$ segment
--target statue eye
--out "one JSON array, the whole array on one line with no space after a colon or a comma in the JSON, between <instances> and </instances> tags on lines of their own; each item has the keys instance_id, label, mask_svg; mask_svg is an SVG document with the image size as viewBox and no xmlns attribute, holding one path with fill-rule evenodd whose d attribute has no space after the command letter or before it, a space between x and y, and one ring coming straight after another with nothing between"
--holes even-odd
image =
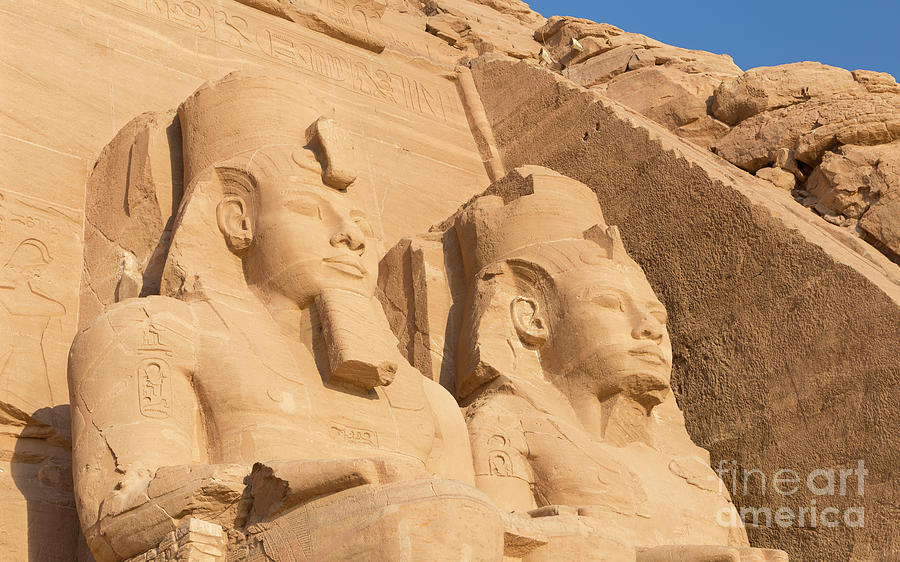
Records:
<instances>
[{"instance_id":1,"label":"statue eye","mask_svg":"<svg viewBox=\"0 0 900 562\"><path fill-rule=\"evenodd\" d=\"M289 201L286 206L289 210L308 217L322 219L320 205L316 201L306 198L297 198Z\"/></svg>"},{"instance_id":2,"label":"statue eye","mask_svg":"<svg viewBox=\"0 0 900 562\"><path fill-rule=\"evenodd\" d=\"M358 216L353 218L355 223L363 234L368 238L374 237L374 232L371 226L367 220L362 217Z\"/></svg>"},{"instance_id":3,"label":"statue eye","mask_svg":"<svg viewBox=\"0 0 900 562\"><path fill-rule=\"evenodd\" d=\"M591 300L593 303L608 309L622 311L624 311L624 306L621 297L613 293L603 293L594 296Z\"/></svg>"},{"instance_id":4,"label":"statue eye","mask_svg":"<svg viewBox=\"0 0 900 562\"><path fill-rule=\"evenodd\" d=\"M665 325L667 322L667 315L666 311L662 310L653 310L649 312L660 324Z\"/></svg>"}]
</instances>

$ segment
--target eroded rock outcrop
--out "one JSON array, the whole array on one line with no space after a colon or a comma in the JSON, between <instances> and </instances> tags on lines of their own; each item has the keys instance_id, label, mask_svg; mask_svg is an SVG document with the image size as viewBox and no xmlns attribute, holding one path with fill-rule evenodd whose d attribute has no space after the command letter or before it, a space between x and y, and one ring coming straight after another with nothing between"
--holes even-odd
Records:
<instances>
[{"instance_id":1,"label":"eroded rock outcrop","mask_svg":"<svg viewBox=\"0 0 900 562\"><path fill-rule=\"evenodd\" d=\"M840 197L808 197L809 186L804 183L826 155L846 145L886 146L879 154L894 154L898 148L891 143L900 137L900 87L890 74L864 70L852 71L811 61L752 69L743 73L728 56L670 46L645 36L627 32L612 25L578 18L553 16L533 34L543 47L538 63L555 70L581 86L594 89L653 120L680 136L712 150L728 161L767 180L780 189L797 190L798 199L813 207L831 223L848 226L862 217L857 210L844 216ZM891 213L880 206L868 221L871 227L857 232L890 255L894 252L884 238L891 238ZM848 160L841 165L845 172L855 165ZM848 192L846 179L844 188L835 188L835 193ZM867 191L862 183L849 191Z\"/></svg>"},{"instance_id":2,"label":"eroded rock outcrop","mask_svg":"<svg viewBox=\"0 0 900 562\"><path fill-rule=\"evenodd\" d=\"M735 125L748 118L760 113L800 103L817 98L826 98L837 93L865 91L865 87L856 81L851 73L846 70L813 62L802 62L771 67L754 68L734 79L722 83L716 90L710 105L711 112L715 117L730 125Z\"/></svg>"},{"instance_id":3,"label":"eroded rock outcrop","mask_svg":"<svg viewBox=\"0 0 900 562\"><path fill-rule=\"evenodd\" d=\"M814 198L808 203L825 216L841 215L849 219L857 219L862 230L894 254L900 254L900 208L897 194L900 190L900 142L874 146L863 146L847 145L825 154L820 165L812 173L805 188Z\"/></svg>"},{"instance_id":4,"label":"eroded rock outcrop","mask_svg":"<svg viewBox=\"0 0 900 562\"><path fill-rule=\"evenodd\" d=\"M534 33L535 38L543 44L549 57L551 68L556 64L565 76L582 86L593 88L662 124L680 135L707 146L728 131L728 127L708 115L709 100L722 81L738 76L742 72L728 56L670 46L640 34L630 33L608 24L596 23L583 19L555 16Z\"/></svg>"},{"instance_id":5,"label":"eroded rock outcrop","mask_svg":"<svg viewBox=\"0 0 900 562\"><path fill-rule=\"evenodd\" d=\"M900 157L900 90L890 74L867 71L849 71L816 63L806 62L755 69L718 87L711 103L711 112L718 118L735 126L715 144L715 151L725 159L785 189L797 189L797 199L837 226L857 227L854 231L891 257L896 257L897 249L895 196L890 194L898 183L895 163ZM784 153L799 162L800 173L778 161ZM792 185L788 172L795 175L797 182ZM871 208L873 215L864 218Z\"/></svg>"},{"instance_id":6,"label":"eroded rock outcrop","mask_svg":"<svg viewBox=\"0 0 900 562\"><path fill-rule=\"evenodd\" d=\"M900 138L900 96L889 94L874 94L866 92L846 92L758 114L738 124L716 144L716 153L738 166L752 172L773 162L776 151L783 148L794 150L797 160L812 166L817 164L826 151L845 144L872 145L889 143Z\"/></svg>"},{"instance_id":7,"label":"eroded rock outcrop","mask_svg":"<svg viewBox=\"0 0 900 562\"><path fill-rule=\"evenodd\" d=\"M530 10L526 4L518 0L486 0L478 2L463 0L429 0L420 7L426 16L426 31L436 36L460 51L461 58L471 58L489 52L498 51L520 59L536 59L540 47L531 36L533 28L541 24L544 20L542 16Z\"/></svg>"}]
</instances>

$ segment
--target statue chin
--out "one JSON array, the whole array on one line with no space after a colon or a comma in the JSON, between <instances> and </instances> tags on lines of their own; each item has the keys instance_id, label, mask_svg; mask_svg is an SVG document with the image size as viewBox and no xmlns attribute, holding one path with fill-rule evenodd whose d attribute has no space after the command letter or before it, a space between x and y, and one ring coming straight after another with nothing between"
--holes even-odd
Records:
<instances>
[{"instance_id":1,"label":"statue chin","mask_svg":"<svg viewBox=\"0 0 900 562\"><path fill-rule=\"evenodd\" d=\"M565 378L570 382L560 388L570 387L578 392L596 396L601 403L617 397L629 397L645 407L648 411L663 401L671 390L669 385L671 369L669 362L661 358L654 357L652 362L640 357L635 357L631 354L611 354L599 352L590 356L568 372ZM575 381L583 381L580 385Z\"/></svg>"},{"instance_id":2,"label":"statue chin","mask_svg":"<svg viewBox=\"0 0 900 562\"><path fill-rule=\"evenodd\" d=\"M308 276L299 275L285 276L276 283L271 283L266 289L270 294L277 293L290 300L295 302L299 308L304 309L312 305L319 296L327 292L337 290L371 299L375 294L375 283L369 274L361 275L352 275L334 269L324 270L322 275L313 283L308 281Z\"/></svg>"},{"instance_id":3,"label":"statue chin","mask_svg":"<svg viewBox=\"0 0 900 562\"><path fill-rule=\"evenodd\" d=\"M656 406L663 402L670 392L669 381L669 372L667 368L665 372L645 371L623 373L616 377L615 384L603 389L598 395L599 401L604 402L619 396L623 396L632 399L646 409L648 413Z\"/></svg>"},{"instance_id":4,"label":"statue chin","mask_svg":"<svg viewBox=\"0 0 900 562\"><path fill-rule=\"evenodd\" d=\"M644 392L640 394L631 396L634 400L643 406L649 412L655 407L662 403L666 399L669 394L669 389L667 386L666 388L650 390Z\"/></svg>"}]
</instances>

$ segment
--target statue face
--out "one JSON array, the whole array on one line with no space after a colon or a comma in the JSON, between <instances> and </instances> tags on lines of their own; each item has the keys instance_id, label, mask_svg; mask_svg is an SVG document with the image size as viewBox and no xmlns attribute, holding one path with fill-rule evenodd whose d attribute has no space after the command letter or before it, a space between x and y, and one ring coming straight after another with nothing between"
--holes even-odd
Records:
<instances>
[{"instance_id":1,"label":"statue face","mask_svg":"<svg viewBox=\"0 0 900 562\"><path fill-rule=\"evenodd\" d=\"M323 186L318 176L309 174L260 180L252 244L248 250L246 265L257 270L252 273L259 285L289 298L305 309L323 289L342 289L369 296L374 295L379 257L373 231L364 213L356 207L348 195Z\"/></svg>"},{"instance_id":2,"label":"statue face","mask_svg":"<svg viewBox=\"0 0 900 562\"><path fill-rule=\"evenodd\" d=\"M590 266L566 273L559 280L561 301L557 310L549 312L550 336L541 352L541 359L545 369L554 375L563 390L582 394L588 392L602 400L622 391L650 408L661 400L668 390L672 363L672 348L666 326L666 312L641 271L608 263Z\"/></svg>"}]
</instances>

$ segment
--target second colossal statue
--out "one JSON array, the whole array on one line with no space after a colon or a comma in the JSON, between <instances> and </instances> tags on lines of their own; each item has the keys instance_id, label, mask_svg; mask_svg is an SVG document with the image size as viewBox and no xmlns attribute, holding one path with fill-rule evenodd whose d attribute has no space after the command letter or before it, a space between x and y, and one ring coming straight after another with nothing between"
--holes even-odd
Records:
<instances>
[{"instance_id":1,"label":"second colossal statue","mask_svg":"<svg viewBox=\"0 0 900 562\"><path fill-rule=\"evenodd\" d=\"M557 536L528 559L634 560L636 549L639 560L782 560L782 552L750 548L743 526L728 524L739 519L724 485L709 466L708 453L691 442L670 390L672 349L666 327L667 313L637 263L628 256L617 228L606 225L595 194L586 185L538 166L523 166L493 186L493 193L474 199L456 215L455 225L468 287L457 356L457 395L468 407L467 419L472 441L477 483L503 510L526 514ZM548 519L564 520L581 534L555 531Z\"/></svg>"}]
</instances>

